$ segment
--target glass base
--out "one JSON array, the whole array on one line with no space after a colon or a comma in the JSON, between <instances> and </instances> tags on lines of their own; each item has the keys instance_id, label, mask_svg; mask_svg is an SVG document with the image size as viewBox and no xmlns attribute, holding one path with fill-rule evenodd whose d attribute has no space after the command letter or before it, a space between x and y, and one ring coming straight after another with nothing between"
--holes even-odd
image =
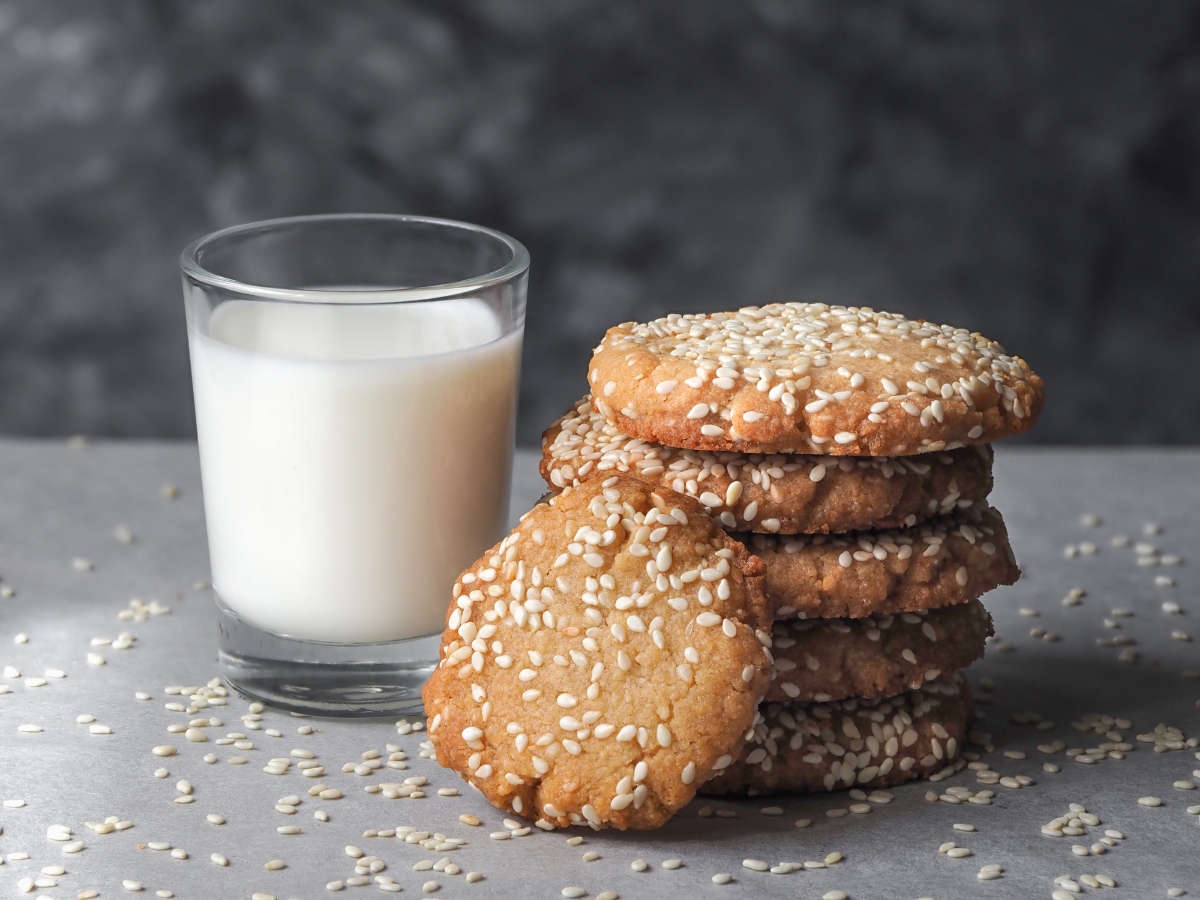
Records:
<instances>
[{"instance_id":1,"label":"glass base","mask_svg":"<svg viewBox=\"0 0 1200 900\"><path fill-rule=\"evenodd\" d=\"M318 716L356 717L424 714L420 691L438 663L440 634L380 643L345 644L305 640L266 631L245 621L217 597L216 602L219 625L219 663L221 675L238 693L278 708Z\"/></svg>"}]
</instances>

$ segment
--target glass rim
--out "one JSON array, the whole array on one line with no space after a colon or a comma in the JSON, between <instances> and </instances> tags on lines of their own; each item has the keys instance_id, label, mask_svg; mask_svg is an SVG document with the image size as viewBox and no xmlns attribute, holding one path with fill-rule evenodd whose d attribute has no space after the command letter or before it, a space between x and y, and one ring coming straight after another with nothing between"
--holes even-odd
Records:
<instances>
[{"instance_id":1,"label":"glass rim","mask_svg":"<svg viewBox=\"0 0 1200 900\"><path fill-rule=\"evenodd\" d=\"M190 243L181 253L179 263L184 275L201 284L265 300L318 303L345 303L352 298L355 303L397 303L457 297L474 290L503 283L528 271L530 254L519 241L497 230L457 220L414 215L382 213L336 213L285 217L257 221L223 228L203 236ZM274 287L249 283L211 272L199 263L196 256L208 246L220 240L262 232L285 225L321 224L350 221L365 222L418 223L462 230L491 238L507 246L513 258L496 270L463 280L419 287L356 290L352 289L318 289Z\"/></svg>"}]
</instances>

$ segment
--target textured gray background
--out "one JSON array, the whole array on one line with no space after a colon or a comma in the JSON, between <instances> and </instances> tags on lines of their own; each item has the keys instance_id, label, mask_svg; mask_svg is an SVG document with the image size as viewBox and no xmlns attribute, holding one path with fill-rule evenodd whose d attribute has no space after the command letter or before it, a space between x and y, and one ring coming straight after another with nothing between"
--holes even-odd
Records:
<instances>
[{"instance_id":1,"label":"textured gray background","mask_svg":"<svg viewBox=\"0 0 1200 900\"><path fill-rule=\"evenodd\" d=\"M103 899L154 900L154 890L170 889L179 900L242 900L258 890L283 900L381 897L376 889L329 895L324 883L353 874L342 847L351 843L384 860L410 900L432 874L412 872L414 862L444 856L393 840L362 838L363 830L408 825L467 839L468 845L445 856L487 878L471 886L458 877L438 877L445 898L560 898L564 885L619 892L625 900L684 898L688 900L813 900L836 888L857 900L1048 900L1058 874L1108 873L1119 885L1111 897L1162 900L1171 886L1200 895L1200 819L1186 812L1200 792L1174 789L1175 780L1200 781L1200 763L1189 750L1159 754L1132 737L1164 722L1198 737L1200 682L1180 675L1200 668L1196 643L1170 639L1173 628L1197 636L1200 452L998 448L993 501L1005 515L1024 574L1019 583L984 595L999 637L1015 646L1006 654L995 644L969 672L973 683L995 679L994 702L979 703L980 728L994 734L996 749L983 759L1004 775L1029 775L1037 783L1017 792L999 786L993 806L927 804L925 782L895 788L895 800L866 814L829 819L824 812L850 804L847 793L695 802L659 831L616 833L571 829L585 844L570 848L562 831L500 843L487 839L505 817L452 773L417 757L422 732L399 738L391 720L305 720L320 732L299 737L296 718L268 709L263 726L281 730L281 738L242 728L243 698L205 713L222 718L206 744L187 743L164 729L189 717L164 709L166 684L202 684L217 674L212 594L192 585L208 574L196 446L122 441L75 451L60 443L1 440L0 574L17 595L0 599L0 666L15 665L25 678L59 666L68 676L33 689L7 677L0 701L0 799L24 799L22 809L0 808L0 853L29 853L0 867L0 897L17 899L16 880L59 862L68 870L57 888L36 893L60 900L95 887ZM1089 712L1132 719L1128 758L1086 766L1035 751L1039 743L1061 740L1071 749L1093 747L1101 738L1076 732L1070 724ZM1042 837L1039 826L1081 803L1127 838L1103 857L1076 858L1070 845L1097 840ZM265 761L294 747L311 748L345 798L331 803L307 797L310 778L262 774ZM364 793L363 786L415 774L464 791L460 797L391 801ZM364 777L340 773L341 764L389 741L408 752L411 771ZM1138 568L1133 549L1109 546L1116 533L1140 540L1147 519L1164 528L1151 542L1185 558L1180 568ZM833 851L847 858L833 869L779 876L742 869L743 858L805 862ZM517 455L513 512L526 510L540 491L532 454ZM137 624L117 620L131 595L166 602L173 612ZM45 834L51 824L70 825L87 846L80 856L67 856ZM98 837L81 824L113 815L134 821L132 830ZM1119 634L1135 640L1136 664L1118 663L1118 650L1095 642ZM217 746L214 739L235 728L255 740L253 752ZM138 638L130 650L89 646L92 637L114 637L126 628ZM186 862L138 848L150 841L168 841L191 854ZM1056 724L1046 732L1011 722L1013 713L1035 711ZM273 812L275 799L295 792L305 799L295 817ZM82 712L113 728L112 736L91 736L74 720ZM1063 558L1062 547L1085 540L1099 544L1097 555ZM182 777L194 784L196 803L176 806L174 784ZM938 845L951 839L974 854L959 861L938 855ZM1114 606L1132 611L1115 632L1102 623ZM1002 879L980 883L975 874L989 863L1004 867ZM940 784L981 790L967 770ZM178 746L179 755L161 761L148 751L162 742ZM1080 606L1064 607L1060 600L1072 586L1087 591ZM1053 644L1027 634L1034 624L1063 637ZM456 820L464 810L479 814L485 825L471 829ZM736 818L698 818L704 805L736 813ZM119 887L126 877L144 882L146 893L128 894ZM137 537L122 545L111 534L120 521ZM1101 528L1084 528L1078 518L1084 512L1103 516ZM709 880L715 872L732 872L736 881L722 888ZM281 872L264 872L263 863L278 857L288 864ZM181 488L177 500L162 499L164 481ZM76 555L94 561L91 572L71 568ZM84 663L90 649L108 659L100 668ZM1140 807L1137 797L1162 797L1159 809ZM228 869L208 862L213 850L230 858ZM302 826L297 836L274 833L283 823ZM1182 615L1164 614L1163 600L1179 602ZM20 723L38 723L40 734L18 734ZM784 807L778 818L758 814L771 803ZM1175 587L1155 586L1153 577L1168 572ZM210 811L229 820L219 828L204 821ZM662 860L682 858L681 870L664 870ZM1058 775L1041 772L1047 759L1063 767ZM643 874L629 868L638 857L651 864ZM234 754L247 756L248 766L225 765ZM953 831L959 821L976 825L974 834ZM211 750L222 761L209 767L200 757ZM1019 615L1021 606L1041 611L1036 620ZM313 820L318 807L330 813L328 824ZM1029 754L1023 761L1002 756L1013 749ZM806 830L792 826L799 817L814 819ZM161 764L171 777L152 777Z\"/></svg>"},{"instance_id":2,"label":"textured gray background","mask_svg":"<svg viewBox=\"0 0 1200 900\"><path fill-rule=\"evenodd\" d=\"M0 4L0 433L190 436L193 420L175 259L186 242L216 227L270 216L344 210L403 211L465 218L507 230L531 247L534 263L520 436L525 444L584 389L585 360L606 326L623 320L793 297L870 305L978 328L1028 358L1049 383L1050 402L1035 439L1063 442L1200 442L1200 112L1200 5L1194 2L1091 0L756 0L555 0L297 2L286 0L14 0Z\"/></svg>"}]
</instances>

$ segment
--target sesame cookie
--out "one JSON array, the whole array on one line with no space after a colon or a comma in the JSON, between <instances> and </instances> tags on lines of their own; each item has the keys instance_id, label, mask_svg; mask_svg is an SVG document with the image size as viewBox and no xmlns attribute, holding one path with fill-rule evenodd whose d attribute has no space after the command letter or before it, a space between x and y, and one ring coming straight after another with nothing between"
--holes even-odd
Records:
<instances>
[{"instance_id":1,"label":"sesame cookie","mask_svg":"<svg viewBox=\"0 0 1200 900\"><path fill-rule=\"evenodd\" d=\"M820 704L765 703L753 734L736 762L700 789L706 795L821 792L856 787L883 787L954 770L973 715L971 697L965 680L961 675L947 681L930 683L918 690L873 700L854 699Z\"/></svg>"},{"instance_id":2,"label":"sesame cookie","mask_svg":"<svg viewBox=\"0 0 1200 900\"><path fill-rule=\"evenodd\" d=\"M776 618L848 618L918 611L967 602L996 587L1014 583L1020 575L1000 514L983 503L911 528L841 535L789 536L736 534L764 561L766 596Z\"/></svg>"},{"instance_id":3,"label":"sesame cookie","mask_svg":"<svg viewBox=\"0 0 1200 900\"><path fill-rule=\"evenodd\" d=\"M841 532L907 526L972 504L986 497L992 487L990 445L980 445L908 457L839 457L809 455L769 455L677 449L623 434L601 414L587 395L544 433L541 472L547 483L558 489L587 477L606 472L630 473L652 484L666 486L699 499L728 529L783 534Z\"/></svg>"},{"instance_id":4,"label":"sesame cookie","mask_svg":"<svg viewBox=\"0 0 1200 900\"><path fill-rule=\"evenodd\" d=\"M527 513L518 527L456 580L439 664L423 692L430 736L441 764L456 770L496 806L558 827L578 824L643 829L660 826L692 798L700 784L732 762L740 749L770 679L769 618L761 588L761 563L727 535L694 499L624 476L613 476L571 487Z\"/></svg>"},{"instance_id":5,"label":"sesame cookie","mask_svg":"<svg viewBox=\"0 0 1200 900\"><path fill-rule=\"evenodd\" d=\"M627 323L610 328L592 356L588 378L598 408L622 433L674 447L754 453L795 453L860 456L896 456L938 451L1024 433L1034 424L1043 402L1042 381L1020 357L1008 356L999 345L975 333L867 309L798 303L778 303L709 315L672 315L645 324Z\"/></svg>"},{"instance_id":6,"label":"sesame cookie","mask_svg":"<svg viewBox=\"0 0 1200 900\"><path fill-rule=\"evenodd\" d=\"M767 700L824 702L852 697L891 696L956 673L984 655L986 637L993 633L990 617L978 599L965 603L922 612L851 619L798 619L776 622L773 629L774 679L767 693Z\"/></svg>"}]
</instances>

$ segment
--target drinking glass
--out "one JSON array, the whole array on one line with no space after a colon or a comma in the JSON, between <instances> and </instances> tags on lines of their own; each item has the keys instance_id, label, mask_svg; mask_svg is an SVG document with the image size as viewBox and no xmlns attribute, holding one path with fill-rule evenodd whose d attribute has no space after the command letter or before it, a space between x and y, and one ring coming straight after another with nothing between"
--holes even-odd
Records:
<instances>
[{"instance_id":1,"label":"drinking glass","mask_svg":"<svg viewBox=\"0 0 1200 900\"><path fill-rule=\"evenodd\" d=\"M439 638L456 576L501 537L506 526L529 258L522 244L494 230L459 222L414 216L353 214L286 218L228 228L201 238L183 251L181 262L211 569L219 626L219 661L222 676L239 692L289 710L328 715L379 715L420 711L420 689L437 662Z\"/></svg>"}]
</instances>

